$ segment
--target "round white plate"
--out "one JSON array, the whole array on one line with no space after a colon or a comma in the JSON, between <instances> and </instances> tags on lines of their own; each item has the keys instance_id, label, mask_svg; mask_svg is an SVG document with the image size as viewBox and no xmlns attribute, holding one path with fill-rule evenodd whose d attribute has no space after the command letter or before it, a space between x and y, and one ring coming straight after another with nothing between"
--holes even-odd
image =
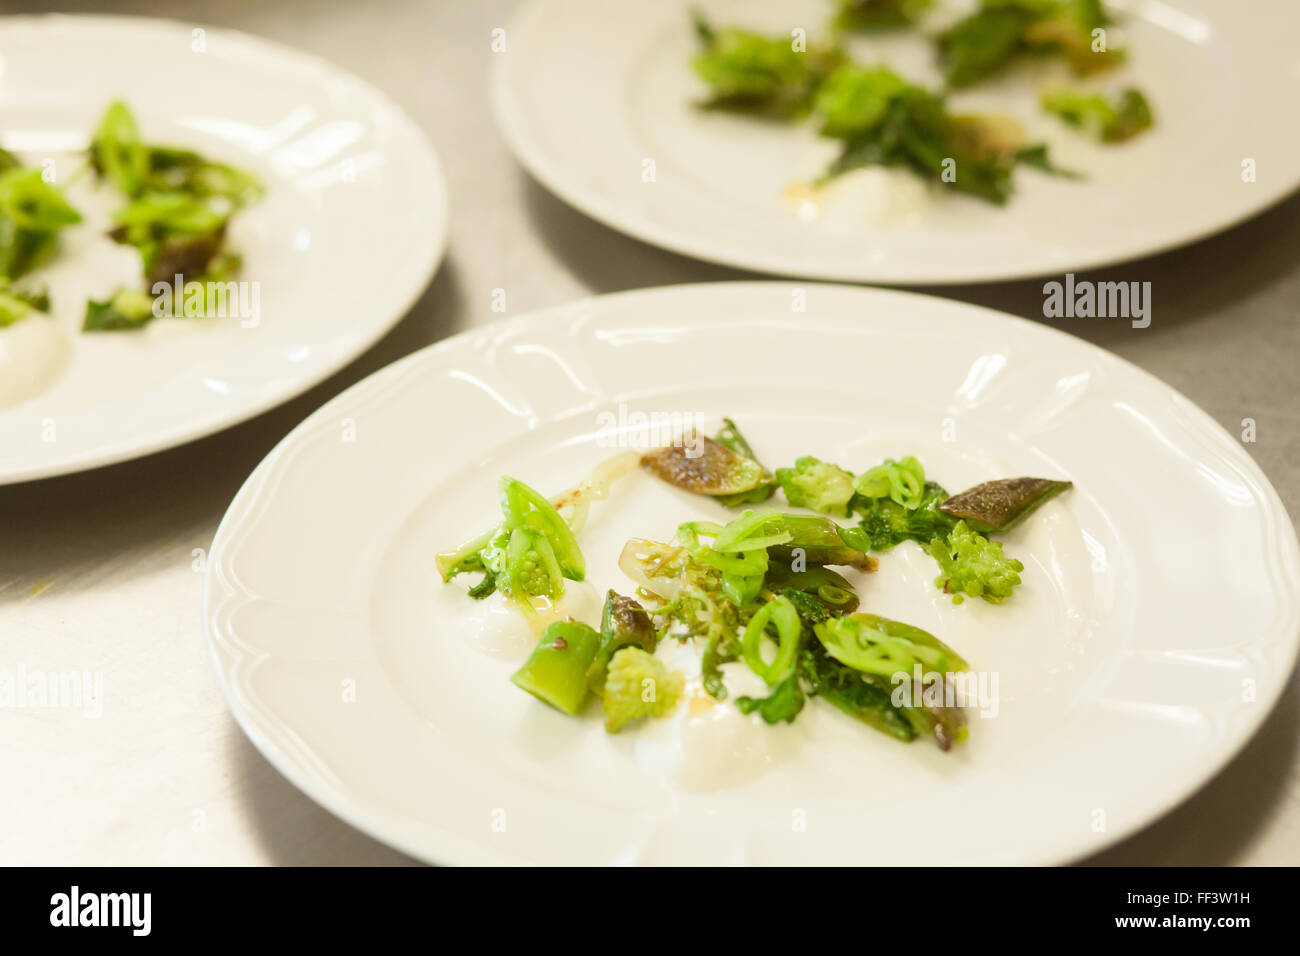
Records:
<instances>
[{"instance_id":1,"label":"round white plate","mask_svg":"<svg viewBox=\"0 0 1300 956\"><path fill-rule=\"evenodd\" d=\"M716 24L747 26L782 36L803 28L810 41L827 38L828 0L624 0L534 0L506 27L505 50L494 57L493 100L498 124L519 161L554 194L607 226L682 254L755 271L846 281L924 284L1001 280L1090 268L1146 255L1205 237L1259 212L1300 186L1300 127L1282 120L1300 94L1300 70L1292 39L1300 30L1300 7L1291 0L1255 0L1248 8L1209 0L1134 0L1111 8L1128 11L1110 37L1131 49L1127 65L1092 82L1100 90L1138 85L1152 100L1157 126L1126 145L1096 146L1037 108L1043 86L1079 83L1055 63L1025 67L950 97L955 111L1007 113L1019 121L1032 141L1047 141L1058 164L1087 174L1084 182L1052 178L1027 168L1016 170L1016 193L1004 209L926 185L906 171L871 170L832 188L818 215L786 195L790 186L816 178L837 151L806 123L791 127L694 109L705 90L687 64L696 44L687 8L701 7ZM921 34L850 37L847 48L863 63L885 62L915 81L938 87L933 47ZM1243 164L1250 161L1257 181L1243 183Z\"/></svg>"},{"instance_id":2,"label":"round white plate","mask_svg":"<svg viewBox=\"0 0 1300 956\"><path fill-rule=\"evenodd\" d=\"M49 387L23 403L0 409L0 485L77 471L158 451L228 427L283 402L333 373L374 343L403 316L427 284L441 259L448 227L447 193L438 160L425 136L403 112L374 88L312 56L243 34L156 20L119 17L47 16L0 18L0 143L30 163L50 162L59 180L72 180L99 115L116 96L134 108L146 140L183 145L259 173L268 187L265 199L234 217L231 243L244 254L244 309L231 317L199 321L157 320L141 333L80 334L86 298L102 299L116 287L139 282L139 255L103 237L107 215L122 201L86 176L71 185L70 195L89 221L64 233L63 250L52 265L32 277L49 283L55 313L51 321L65 343L67 361Z\"/></svg>"},{"instance_id":3,"label":"round white plate","mask_svg":"<svg viewBox=\"0 0 1300 956\"><path fill-rule=\"evenodd\" d=\"M463 863L1023 863L1064 861L1098 850L1164 813L1214 774L1264 720L1294 662L1300 630L1300 557L1294 530L1274 490L1236 442L1183 396L1118 358L1064 334L988 310L915 294L810 285L801 301L785 283L734 283L652 290L597 298L468 332L408 357L348 390L305 421L266 458L236 497L216 536L206 579L204 617L208 646L231 710L260 751L303 791L358 828L428 861ZM770 466L809 452L855 469L911 451L950 489L1008 474L1069 476L1077 486L1007 538L1007 549L1025 562L1024 584L1006 605L953 604L933 587L934 564L909 542L887 555L861 589L865 607L936 632L998 683L998 714L974 719L969 745L948 755L925 743L902 745L813 700L794 724L770 729L771 750L733 776L678 785L653 768L646 747L672 744L674 723L607 735L597 713L577 721L541 705L507 680L525 651L482 642L462 582L440 583L433 556L499 520L495 480L507 472L553 494L583 478L619 433L637 437L637 413L734 417ZM635 471L593 515L581 537L594 589L632 590L614 560L629 536L670 537L679 521L721 515L720 507Z\"/></svg>"}]
</instances>

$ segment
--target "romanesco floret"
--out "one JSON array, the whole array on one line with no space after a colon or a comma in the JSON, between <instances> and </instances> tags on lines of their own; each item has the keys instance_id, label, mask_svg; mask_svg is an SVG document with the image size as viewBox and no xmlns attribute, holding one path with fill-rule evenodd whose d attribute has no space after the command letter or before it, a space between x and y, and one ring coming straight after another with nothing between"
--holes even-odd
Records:
<instances>
[{"instance_id":1,"label":"romanesco floret","mask_svg":"<svg viewBox=\"0 0 1300 956\"><path fill-rule=\"evenodd\" d=\"M617 733L629 722L643 718L664 716L675 708L683 692L684 678L679 672L668 670L661 660L639 648L627 647L618 651L609 662L604 691L604 708L607 732Z\"/></svg>"},{"instance_id":2,"label":"romanesco floret","mask_svg":"<svg viewBox=\"0 0 1300 956\"><path fill-rule=\"evenodd\" d=\"M936 585L947 593L954 594L954 603L961 603L964 596L981 597L990 603L998 604L1011 595L1015 586L1021 583L1018 572L1024 570L1023 563L1004 554L1002 545L969 528L964 521L960 521L946 539L934 539L926 549L938 562L941 572L935 580Z\"/></svg>"},{"instance_id":3,"label":"romanesco floret","mask_svg":"<svg viewBox=\"0 0 1300 956\"><path fill-rule=\"evenodd\" d=\"M847 515L849 501L854 492L854 475L831 463L822 461L814 457L807 456L796 459L794 468L781 468L776 470L776 476L790 505L806 507L826 514Z\"/></svg>"}]
</instances>

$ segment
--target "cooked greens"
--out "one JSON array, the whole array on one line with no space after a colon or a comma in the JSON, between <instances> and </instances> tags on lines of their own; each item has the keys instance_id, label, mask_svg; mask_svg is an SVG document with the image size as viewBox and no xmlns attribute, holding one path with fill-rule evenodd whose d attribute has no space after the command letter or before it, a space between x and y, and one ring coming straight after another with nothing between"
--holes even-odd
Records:
<instances>
[{"instance_id":1,"label":"cooked greens","mask_svg":"<svg viewBox=\"0 0 1300 956\"><path fill-rule=\"evenodd\" d=\"M1067 123L1104 142L1111 143L1122 142L1132 138L1153 125L1153 114L1146 98L1138 89L1130 87L1122 91L1114 103L1099 94L1087 94L1072 90L1052 90L1042 96L1042 105L1045 110L1058 116Z\"/></svg>"},{"instance_id":2,"label":"cooked greens","mask_svg":"<svg viewBox=\"0 0 1300 956\"><path fill-rule=\"evenodd\" d=\"M933 0L837 0L834 23L837 28L849 31L872 31L897 28L911 25L933 6Z\"/></svg>"},{"instance_id":3,"label":"cooked greens","mask_svg":"<svg viewBox=\"0 0 1300 956\"><path fill-rule=\"evenodd\" d=\"M43 287L38 289L30 289L15 287L6 279L0 277L0 329L9 326L29 316L33 311L48 312L50 306L48 294Z\"/></svg>"},{"instance_id":4,"label":"cooked greens","mask_svg":"<svg viewBox=\"0 0 1300 956\"><path fill-rule=\"evenodd\" d=\"M883 65L859 65L837 47L803 46L802 32L772 37L737 28L715 28L697 14L694 25L703 50L691 62L712 95L700 106L789 121L812 115L822 135L840 141L842 150L813 185L822 186L848 171L870 166L903 167L942 187L1003 206L1012 194L1014 168L1020 164L1054 176L1075 179L1079 174L1056 166L1043 143L1029 142L1013 119L991 115L967 115L950 112L944 92L924 89ZM1107 46L1106 27L1110 20L1098 0L983 0L977 10L944 31L937 40L948 89L969 86L1028 56L1063 58L1080 75L1107 69L1124 60L1123 51ZM1114 105L1101 96L1056 91L1043 100L1046 109L1106 142L1120 142L1152 126L1151 108L1139 90L1128 89ZM841 30L875 30L912 25L927 9L931 0L837 0L834 26Z\"/></svg>"},{"instance_id":5,"label":"cooked greens","mask_svg":"<svg viewBox=\"0 0 1300 956\"><path fill-rule=\"evenodd\" d=\"M1027 56L1058 56L1064 58L1076 73L1087 74L1111 68L1123 60L1124 52L1107 46L1105 31L1109 19L1099 0L982 0L979 9L954 25L940 36L938 43L947 81L950 87L968 86L998 72L1017 59Z\"/></svg>"},{"instance_id":6,"label":"cooked greens","mask_svg":"<svg viewBox=\"0 0 1300 956\"><path fill-rule=\"evenodd\" d=\"M1012 528L1046 501L1071 487L1070 482L1031 478L996 480L950 497L914 456L891 458L857 473L808 455L772 474L762 468L734 422L728 419L717 440L703 439L688 458L684 442L637 456L630 453L596 469L600 477L550 501L518 480L504 476L498 485L504 519L496 528L436 558L444 582L464 572L481 572L484 578L468 593L478 599L498 590L541 626L533 600L543 596L552 609L567 580L583 580L587 566L575 537L581 523L560 513L595 490L602 498L609 483L637 462L673 486L718 500L766 486L765 499L779 486L790 504L822 513L813 514L749 508L723 521L696 520L680 523L670 542L633 537L624 547L618 566L635 585L635 597L607 591L598 630L574 619L551 621L512 681L566 714L580 714L592 694L601 698L607 730L617 733L630 722L668 715L685 696L705 694L703 707L728 699L728 668L742 668L765 692L736 696L735 708L771 724L791 722L818 696L844 713L900 741L929 738L946 751L969 734L957 685L970 665L953 648L921 628L862 610L856 583L834 566L870 572L878 565L869 551L886 552L911 539L937 562L936 586L959 603L972 596L998 605L1013 595L1025 567L988 536ZM691 682L655 654L665 642L693 642L700 653L700 676Z\"/></svg>"},{"instance_id":7,"label":"cooked greens","mask_svg":"<svg viewBox=\"0 0 1300 956\"><path fill-rule=\"evenodd\" d=\"M0 279L16 280L43 264L54 254L58 243L58 232L81 221L81 216L69 203L61 189L45 180L41 170L20 165L10 153L4 153L0 160Z\"/></svg>"},{"instance_id":8,"label":"cooked greens","mask_svg":"<svg viewBox=\"0 0 1300 956\"><path fill-rule=\"evenodd\" d=\"M695 15L695 27L701 50L691 61L694 70L710 89L710 98L700 104L701 108L734 111L776 118L798 117L807 113L818 84L844 60L839 49L814 46L802 50L794 37L768 37L747 30L732 28L715 29L700 14Z\"/></svg>"}]
</instances>

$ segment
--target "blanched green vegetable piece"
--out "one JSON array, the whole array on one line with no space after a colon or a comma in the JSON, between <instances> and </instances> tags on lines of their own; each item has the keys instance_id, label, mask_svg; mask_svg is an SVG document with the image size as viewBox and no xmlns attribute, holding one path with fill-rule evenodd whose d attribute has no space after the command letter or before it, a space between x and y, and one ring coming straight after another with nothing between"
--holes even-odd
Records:
<instances>
[{"instance_id":1,"label":"blanched green vegetable piece","mask_svg":"<svg viewBox=\"0 0 1300 956\"><path fill-rule=\"evenodd\" d=\"M557 621L548 625L537 645L523 665L510 677L513 683L554 707L575 716L581 708L588 691L587 672L597 653L600 637L591 627L576 621Z\"/></svg>"},{"instance_id":2,"label":"blanched green vegetable piece","mask_svg":"<svg viewBox=\"0 0 1300 956\"><path fill-rule=\"evenodd\" d=\"M795 606L788 598L777 596L764 604L748 623L742 641L742 657L751 670L770 686L774 686L786 676L794 666L802 625ZM769 625L776 631L778 647L775 655L771 661L765 659L762 645Z\"/></svg>"},{"instance_id":3,"label":"blanched green vegetable piece","mask_svg":"<svg viewBox=\"0 0 1300 956\"><path fill-rule=\"evenodd\" d=\"M933 540L926 549L940 565L940 574L935 580L936 585L946 593L954 594L953 603L962 603L964 596L979 597L990 603L998 604L1003 602L1021 582L1018 572L1025 570L1022 562L1004 555L1002 543L992 541L970 528L964 522L959 522L947 538Z\"/></svg>"},{"instance_id":4,"label":"blanched green vegetable piece","mask_svg":"<svg viewBox=\"0 0 1300 956\"><path fill-rule=\"evenodd\" d=\"M620 595L610 589L607 594L602 613L599 649L588 671L588 683L591 689L599 694L603 694L608 665L615 653L625 647L638 647L652 654L657 644L657 638L651 618L645 609L634 599Z\"/></svg>"},{"instance_id":5,"label":"blanched green vegetable piece","mask_svg":"<svg viewBox=\"0 0 1300 956\"><path fill-rule=\"evenodd\" d=\"M842 529L840 534L847 543L864 550L887 551L904 540L915 540L924 545L935 539L946 536L956 524L956 519L939 510L939 505L948 498L947 491L935 482L926 481L920 502L916 508L908 509L889 498L855 500L855 509L861 517L859 527Z\"/></svg>"},{"instance_id":6,"label":"blanched green vegetable piece","mask_svg":"<svg viewBox=\"0 0 1300 956\"><path fill-rule=\"evenodd\" d=\"M45 181L40 170L15 165L0 172L0 279L17 279L41 265L53 254L57 244L57 235L60 230L81 221L80 215L69 203L59 188Z\"/></svg>"},{"instance_id":7,"label":"blanched green vegetable piece","mask_svg":"<svg viewBox=\"0 0 1300 956\"><path fill-rule=\"evenodd\" d=\"M980 484L947 499L938 506L941 511L955 519L963 519L971 529L985 534L1006 532L1018 524L1049 499L1073 487L1071 481L1025 477L1009 479L1001 479Z\"/></svg>"},{"instance_id":8,"label":"blanched green vegetable piece","mask_svg":"<svg viewBox=\"0 0 1300 956\"><path fill-rule=\"evenodd\" d=\"M959 707L949 707L942 701L934 705L925 704L922 687L914 686L916 667L920 667L922 678L943 688L951 673L969 669L966 661L951 648L928 632L904 623L869 614L855 614L848 617L834 618L816 625L814 631L823 648L830 657L860 673L864 681L890 694L897 684L903 684L921 699L921 703L909 703L895 709L917 734L932 736L943 751L966 738L965 716Z\"/></svg>"},{"instance_id":9,"label":"blanched green vegetable piece","mask_svg":"<svg viewBox=\"0 0 1300 956\"><path fill-rule=\"evenodd\" d=\"M1154 125L1151 109L1144 95L1138 90L1130 87L1122 92L1114 105L1101 94L1087 94L1069 90L1049 91L1042 96L1042 104L1044 109L1059 116L1069 124L1104 142L1114 143L1128 140Z\"/></svg>"},{"instance_id":10,"label":"blanched green vegetable piece","mask_svg":"<svg viewBox=\"0 0 1300 956\"><path fill-rule=\"evenodd\" d=\"M523 528L534 532L547 542L564 577L577 581L585 580L585 561L572 530L549 500L525 483L504 475L499 481L499 493L505 519L503 527L510 531Z\"/></svg>"},{"instance_id":11,"label":"blanched green vegetable piece","mask_svg":"<svg viewBox=\"0 0 1300 956\"><path fill-rule=\"evenodd\" d=\"M912 24L933 5L933 0L837 0L835 23L839 29L854 31L871 31L897 28Z\"/></svg>"},{"instance_id":12,"label":"blanched green vegetable piece","mask_svg":"<svg viewBox=\"0 0 1300 956\"><path fill-rule=\"evenodd\" d=\"M83 332L131 331L142 329L155 318L154 300L138 290L127 289L118 291L107 299L102 301L88 300L82 327Z\"/></svg>"},{"instance_id":13,"label":"blanched green vegetable piece","mask_svg":"<svg viewBox=\"0 0 1300 956\"><path fill-rule=\"evenodd\" d=\"M792 536L788 542L768 548L771 563L781 562L792 568L797 558L807 565L830 565L851 566L864 571L875 571L876 561L848 538L847 533L855 529L845 529L829 518L805 515L782 514L781 527Z\"/></svg>"},{"instance_id":14,"label":"blanched green vegetable piece","mask_svg":"<svg viewBox=\"0 0 1300 956\"><path fill-rule=\"evenodd\" d=\"M812 46L798 51L791 35L768 37L746 30L730 28L715 29L697 14L694 25L703 51L691 60L695 72L710 87L711 97L701 105L706 108L728 110L782 118L796 117L806 112L814 91L823 78L841 62L842 56L838 50Z\"/></svg>"},{"instance_id":15,"label":"blanched green vegetable piece","mask_svg":"<svg viewBox=\"0 0 1300 956\"><path fill-rule=\"evenodd\" d=\"M33 311L48 312L50 307L48 292L43 287L38 290L30 290L15 288L7 280L0 278L0 328L8 327L29 316Z\"/></svg>"},{"instance_id":16,"label":"blanched green vegetable piece","mask_svg":"<svg viewBox=\"0 0 1300 956\"><path fill-rule=\"evenodd\" d=\"M641 457L641 465L663 480L685 491L712 496L732 495L753 490L767 480L761 466L752 459L740 456L720 443L704 436L696 436L693 441L680 443L652 450Z\"/></svg>"},{"instance_id":17,"label":"blanched green vegetable piece","mask_svg":"<svg viewBox=\"0 0 1300 956\"><path fill-rule=\"evenodd\" d=\"M817 625L814 630L823 647L833 658L862 673L888 678L898 674L911 675L915 665L920 664L923 672L943 673L968 669L965 660L937 638L920 628L872 614L857 613L853 615L829 619Z\"/></svg>"},{"instance_id":18,"label":"blanched green vegetable piece","mask_svg":"<svg viewBox=\"0 0 1300 956\"><path fill-rule=\"evenodd\" d=\"M775 474L789 503L794 506L805 507L827 514L845 516L849 515L849 502L854 493L854 475L837 466L810 456L797 458L793 468L778 468Z\"/></svg>"},{"instance_id":19,"label":"blanched green vegetable piece","mask_svg":"<svg viewBox=\"0 0 1300 956\"><path fill-rule=\"evenodd\" d=\"M220 198L234 208L254 201L262 195L263 186L256 176L228 165L209 161L193 150L146 144L142 141L137 122L127 105L119 100L107 107L88 149L92 168L129 198L138 198L149 192L183 195L193 198Z\"/></svg>"},{"instance_id":20,"label":"blanched green vegetable piece","mask_svg":"<svg viewBox=\"0 0 1300 956\"><path fill-rule=\"evenodd\" d=\"M772 592L786 594L791 590L802 592L837 614L848 614L856 610L859 602L850 582L842 576L824 566L812 565L801 571L793 571L787 564L771 561L764 582L765 587Z\"/></svg>"},{"instance_id":21,"label":"blanched green vegetable piece","mask_svg":"<svg viewBox=\"0 0 1300 956\"><path fill-rule=\"evenodd\" d=\"M737 697L736 707L744 714L757 713L767 724L776 724L782 722L792 722L802 710L806 698L801 687L801 678L797 665L788 671L787 676L777 683L770 694L764 698L755 698L747 696Z\"/></svg>"},{"instance_id":22,"label":"blanched green vegetable piece","mask_svg":"<svg viewBox=\"0 0 1300 956\"><path fill-rule=\"evenodd\" d=\"M778 483L759 462L760 468L765 478L763 482L748 491L730 495L716 496L719 503L727 507L735 507L745 504L757 504L767 500L776 490ZM736 454L754 461L758 464L758 458L736 424L730 418L723 418L723 426L713 440Z\"/></svg>"},{"instance_id":23,"label":"blanched green vegetable piece","mask_svg":"<svg viewBox=\"0 0 1300 956\"><path fill-rule=\"evenodd\" d=\"M634 720L667 715L675 708L683 693L684 679L679 672L669 671L662 661L638 647L625 647L614 654L609 664L604 690L604 708L607 732L617 733L628 723Z\"/></svg>"},{"instance_id":24,"label":"blanched green vegetable piece","mask_svg":"<svg viewBox=\"0 0 1300 956\"><path fill-rule=\"evenodd\" d=\"M899 461L890 459L860 474L855 481L854 490L861 496L868 499L889 498L910 511L917 509L924 501L926 480L923 465L914 457L908 456Z\"/></svg>"},{"instance_id":25,"label":"blanched green vegetable piece","mask_svg":"<svg viewBox=\"0 0 1300 956\"><path fill-rule=\"evenodd\" d=\"M147 153L134 116L124 102L118 100L111 103L105 112L93 136L89 150L92 166L98 174L106 177L121 192L129 197L136 197L143 191L149 168Z\"/></svg>"},{"instance_id":26,"label":"blanched green vegetable piece","mask_svg":"<svg viewBox=\"0 0 1300 956\"><path fill-rule=\"evenodd\" d=\"M222 251L228 218L201 201L177 193L147 193L114 214L115 227L109 234L115 241L135 247L141 254L147 289L159 282L172 283L180 274L182 283L199 280Z\"/></svg>"},{"instance_id":27,"label":"blanched green vegetable piece","mask_svg":"<svg viewBox=\"0 0 1300 956\"><path fill-rule=\"evenodd\" d=\"M889 685L857 672L827 655L819 642L810 642L800 657L800 671L811 694L822 698L850 716L903 742L911 742L917 735L917 731L899 708L893 705Z\"/></svg>"}]
</instances>

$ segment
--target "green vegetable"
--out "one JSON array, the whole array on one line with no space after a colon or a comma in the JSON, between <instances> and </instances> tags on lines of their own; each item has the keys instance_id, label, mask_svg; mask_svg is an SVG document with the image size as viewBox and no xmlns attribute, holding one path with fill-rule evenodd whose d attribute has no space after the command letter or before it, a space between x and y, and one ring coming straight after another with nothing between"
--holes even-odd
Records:
<instances>
[{"instance_id":1,"label":"green vegetable","mask_svg":"<svg viewBox=\"0 0 1300 956\"><path fill-rule=\"evenodd\" d=\"M850 582L842 576L824 566L812 565L801 571L795 571L780 563L773 562L769 566L763 585L770 591L788 596L790 591L798 592L809 597L832 614L848 614L856 610L859 602Z\"/></svg>"},{"instance_id":2,"label":"green vegetable","mask_svg":"<svg viewBox=\"0 0 1300 956\"><path fill-rule=\"evenodd\" d=\"M899 461L889 459L859 475L854 484L854 489L859 496L870 499L888 498L908 510L916 510L924 502L926 481L923 466L915 457L908 456Z\"/></svg>"},{"instance_id":3,"label":"green vegetable","mask_svg":"<svg viewBox=\"0 0 1300 956\"><path fill-rule=\"evenodd\" d=\"M816 97L815 110L821 121L821 133L844 142L843 150L821 179L826 181L849 170L872 165L901 166L950 189L1003 205L1012 193L1012 171L1026 148L1020 128L1010 121L989 117L950 115L942 97L912 85L888 69L843 66L823 83Z\"/></svg>"},{"instance_id":4,"label":"green vegetable","mask_svg":"<svg viewBox=\"0 0 1300 956\"><path fill-rule=\"evenodd\" d=\"M27 290L14 287L6 279L0 278L0 328L8 327L29 316L33 311L48 312L50 307L48 292L42 287L38 290Z\"/></svg>"},{"instance_id":5,"label":"green vegetable","mask_svg":"<svg viewBox=\"0 0 1300 956\"><path fill-rule=\"evenodd\" d=\"M625 647L614 654L609 666L604 689L604 708L607 732L618 733L629 721L666 715L674 709L683 693L684 679L680 673L668 670L662 661L638 647Z\"/></svg>"},{"instance_id":6,"label":"green vegetable","mask_svg":"<svg viewBox=\"0 0 1300 956\"><path fill-rule=\"evenodd\" d=\"M141 329L155 318L154 300L138 290L120 290L104 301L88 300L83 323L83 332L128 331Z\"/></svg>"},{"instance_id":7,"label":"green vegetable","mask_svg":"<svg viewBox=\"0 0 1300 956\"><path fill-rule=\"evenodd\" d=\"M585 576L585 561L571 529L550 501L526 484L504 475L498 483L504 521L500 525L454 550L437 554L436 567L445 582L465 572L483 571L486 577L470 591L473 597L486 597L494 589L513 599L526 616L535 613L529 598L543 596L555 599L564 593L563 579L582 581Z\"/></svg>"},{"instance_id":8,"label":"green vegetable","mask_svg":"<svg viewBox=\"0 0 1300 956\"><path fill-rule=\"evenodd\" d=\"M938 43L948 85L952 87L966 86L993 75L1018 58L1031 54L1063 57L1077 73L1087 73L1109 68L1122 60L1124 54L1117 50L1094 51L1094 31L1109 22L1099 0L983 0L977 11L955 24L939 37Z\"/></svg>"},{"instance_id":9,"label":"green vegetable","mask_svg":"<svg viewBox=\"0 0 1300 956\"><path fill-rule=\"evenodd\" d=\"M115 241L135 247L141 254L147 289L159 282L173 283L179 274L182 283L198 280L221 255L228 219L202 201L177 193L147 193L114 214L116 226L109 234Z\"/></svg>"},{"instance_id":10,"label":"green vegetable","mask_svg":"<svg viewBox=\"0 0 1300 956\"><path fill-rule=\"evenodd\" d=\"M834 618L815 625L814 632L827 655L860 674L864 684L877 688L893 704L891 687L904 684L910 688L918 667L923 679L939 682L947 681L950 672L968 670L967 662L940 640L920 628L870 614L855 614L849 617ZM943 750L964 739L967 733L964 716L959 707L931 706L920 702L893 707L915 734L932 736ZM874 696L856 686L854 699L869 704ZM865 714L887 725L887 720L877 709Z\"/></svg>"},{"instance_id":11,"label":"green vegetable","mask_svg":"<svg viewBox=\"0 0 1300 956\"><path fill-rule=\"evenodd\" d=\"M922 671L939 673L967 670L967 664L956 652L922 629L871 614L857 613L850 616L832 618L815 626L814 632L828 654L835 659L861 673L890 678L897 674L911 675L916 665L921 665Z\"/></svg>"},{"instance_id":12,"label":"green vegetable","mask_svg":"<svg viewBox=\"0 0 1300 956\"><path fill-rule=\"evenodd\" d=\"M1049 91L1042 96L1043 109L1060 116L1066 123L1081 129L1101 141L1113 143L1130 139L1153 125L1153 118L1149 103L1140 91L1130 87L1122 92L1114 105L1102 95L1068 90Z\"/></svg>"},{"instance_id":13,"label":"green vegetable","mask_svg":"<svg viewBox=\"0 0 1300 956\"><path fill-rule=\"evenodd\" d=\"M82 220L80 215L69 203L60 189L45 181L40 170L17 166L10 166L0 173L0 279L17 279L43 264L55 251L59 231Z\"/></svg>"},{"instance_id":14,"label":"green vegetable","mask_svg":"<svg viewBox=\"0 0 1300 956\"><path fill-rule=\"evenodd\" d=\"M941 573L934 583L946 593L954 594L954 603L961 603L965 596L981 597L989 603L998 604L1003 602L1021 582L1018 572L1025 570L1022 562L1004 555L1002 543L991 541L969 527L961 520L946 539L932 541L926 549L939 563Z\"/></svg>"},{"instance_id":15,"label":"green vegetable","mask_svg":"<svg viewBox=\"0 0 1300 956\"><path fill-rule=\"evenodd\" d=\"M912 24L933 5L933 0L837 0L837 9L834 22L839 29L855 31L871 31L898 28Z\"/></svg>"},{"instance_id":16,"label":"green vegetable","mask_svg":"<svg viewBox=\"0 0 1300 956\"><path fill-rule=\"evenodd\" d=\"M837 49L814 46L799 51L793 37L767 37L742 29L715 29L697 14L694 23L702 51L691 60L694 71L709 86L711 97L700 105L704 108L743 112L778 118L793 118L806 113L817 86L844 58Z\"/></svg>"},{"instance_id":17,"label":"green vegetable","mask_svg":"<svg viewBox=\"0 0 1300 956\"><path fill-rule=\"evenodd\" d=\"M909 742L917 737L917 732L901 711L892 704L890 688L878 679L861 674L830 657L818 642L810 642L800 657L800 672L810 695L821 697L848 715L903 742Z\"/></svg>"},{"instance_id":18,"label":"green vegetable","mask_svg":"<svg viewBox=\"0 0 1300 956\"><path fill-rule=\"evenodd\" d=\"M587 673L597 653L600 637L591 627L576 621L557 621L548 625L538 643L522 667L511 676L511 681L521 688L554 707L575 716L581 708L588 691Z\"/></svg>"},{"instance_id":19,"label":"green vegetable","mask_svg":"<svg viewBox=\"0 0 1300 956\"><path fill-rule=\"evenodd\" d=\"M851 542L846 534L850 529L843 529L830 518L805 515L782 514L781 527L792 536L786 544L773 546L768 549L770 560L792 566L797 558L810 565L834 565L851 566L864 571L875 571L876 561L865 553L859 542Z\"/></svg>"},{"instance_id":20,"label":"green vegetable","mask_svg":"<svg viewBox=\"0 0 1300 956\"><path fill-rule=\"evenodd\" d=\"M985 534L1006 532L1018 524L1049 499L1074 486L1068 481L1023 477L1011 479L1003 479L982 483L945 500L938 506L940 510L956 519L963 519L971 529Z\"/></svg>"},{"instance_id":21,"label":"green vegetable","mask_svg":"<svg viewBox=\"0 0 1300 956\"><path fill-rule=\"evenodd\" d=\"M770 498L778 486L777 482L760 463L760 468L765 480L750 490L731 495L717 496L717 501L727 507L734 507L746 504L758 504ZM758 463L757 457L739 429L731 419L724 417L722 429L714 437L714 441L723 446L735 454Z\"/></svg>"},{"instance_id":22,"label":"green vegetable","mask_svg":"<svg viewBox=\"0 0 1300 956\"><path fill-rule=\"evenodd\" d=\"M849 514L849 502L854 492L854 476L836 465L809 456L797 458L793 468L778 468L775 474L790 505L809 508L823 513L845 516Z\"/></svg>"},{"instance_id":23,"label":"green vegetable","mask_svg":"<svg viewBox=\"0 0 1300 956\"><path fill-rule=\"evenodd\" d=\"M603 693L609 663L615 653L625 647L638 647L652 654L658 642L651 617L635 599L622 596L610 589L603 607L599 649L588 671L588 684L594 692Z\"/></svg>"},{"instance_id":24,"label":"green vegetable","mask_svg":"<svg viewBox=\"0 0 1300 956\"><path fill-rule=\"evenodd\" d=\"M762 698L743 696L736 699L736 706L743 714L758 713L766 723L792 722L802 710L805 700L805 696L800 683L800 675L797 669L792 667L785 678L778 682L769 696Z\"/></svg>"},{"instance_id":25,"label":"green vegetable","mask_svg":"<svg viewBox=\"0 0 1300 956\"><path fill-rule=\"evenodd\" d=\"M750 620L746 628L742 642L742 656L748 666L770 686L774 686L786 676L794 666L802 625L795 606L788 598L777 596L763 605ZM775 629L778 639L777 653L769 663L763 656L762 643L769 625Z\"/></svg>"},{"instance_id":26,"label":"green vegetable","mask_svg":"<svg viewBox=\"0 0 1300 956\"><path fill-rule=\"evenodd\" d=\"M947 492L935 482L926 481L918 505L910 509L888 497L873 499L855 499L854 509L861 517L859 528L843 528L839 534L849 544L864 550L888 551L904 540L914 540L924 545L935 539L946 536L956 524L956 520L938 509L948 497Z\"/></svg>"},{"instance_id":27,"label":"green vegetable","mask_svg":"<svg viewBox=\"0 0 1300 956\"><path fill-rule=\"evenodd\" d=\"M162 193L185 196L196 199L221 199L231 208L251 203L262 195L263 187L257 177L228 165L209 161L193 150L146 144L142 141L137 122L125 103L115 100L106 110L94 135L89 150L91 165L97 174L107 179L128 198L138 198L148 193Z\"/></svg>"}]
</instances>

